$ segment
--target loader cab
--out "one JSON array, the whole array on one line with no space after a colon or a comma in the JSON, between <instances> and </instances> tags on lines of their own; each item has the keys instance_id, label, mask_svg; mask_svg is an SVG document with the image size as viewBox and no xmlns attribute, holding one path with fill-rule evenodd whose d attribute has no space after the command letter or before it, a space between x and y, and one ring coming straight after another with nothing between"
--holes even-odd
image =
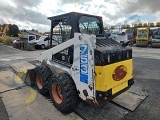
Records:
<instances>
[{"instance_id":1,"label":"loader cab","mask_svg":"<svg viewBox=\"0 0 160 120\"><path fill-rule=\"evenodd\" d=\"M72 38L74 38L74 34L75 32L78 33L93 34L97 36L101 35L103 31L103 26L102 17L98 16L96 16L85 14L74 12L70 12L72 13L68 13L61 15L53 17L51 17L47 18L51 20L51 32L53 34L49 36L52 38L49 39L52 39L58 42L58 44L60 44ZM74 50L73 46L68 47L70 48L65 49L58 53L53 55L52 58L55 62L55 60L61 62L62 62L67 65L69 64L70 66L73 62L73 50ZM52 45L52 43L49 44ZM51 45L50 47L52 47Z\"/></svg>"},{"instance_id":2,"label":"loader cab","mask_svg":"<svg viewBox=\"0 0 160 120\"><path fill-rule=\"evenodd\" d=\"M73 38L75 32L80 33L99 35L104 31L103 28L103 24L102 17L98 16L97 16L86 14L74 12L70 12L65 14L53 17L51 17L47 18L51 20L51 30L52 36L50 37L60 36L62 36L58 38L61 39L61 43L64 42L69 39Z\"/></svg>"},{"instance_id":3,"label":"loader cab","mask_svg":"<svg viewBox=\"0 0 160 120\"><path fill-rule=\"evenodd\" d=\"M96 35L101 34L101 22L98 18L89 16L81 16L79 19L78 23L79 27L78 25L80 33L91 34L92 34Z\"/></svg>"}]
</instances>

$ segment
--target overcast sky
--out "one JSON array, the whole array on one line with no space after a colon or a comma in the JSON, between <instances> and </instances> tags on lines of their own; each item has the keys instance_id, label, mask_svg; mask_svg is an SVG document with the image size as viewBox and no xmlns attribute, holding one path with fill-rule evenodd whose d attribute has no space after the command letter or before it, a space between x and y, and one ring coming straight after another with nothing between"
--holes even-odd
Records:
<instances>
[{"instance_id":1,"label":"overcast sky","mask_svg":"<svg viewBox=\"0 0 160 120\"><path fill-rule=\"evenodd\" d=\"M0 0L0 24L5 24L3 23L12 24L16 24L18 25L20 29L35 29L42 32L46 31L50 31L50 22L47 18L51 16L53 16L69 12L74 12L72 11L98 15L103 17L104 24L105 26L110 25L114 25L118 23L124 23L124 22L127 18L131 18L134 14L140 16L140 20L143 22L155 22L160 21L160 0ZM128 23L138 22L138 17L132 20L128 19Z\"/></svg>"}]
</instances>

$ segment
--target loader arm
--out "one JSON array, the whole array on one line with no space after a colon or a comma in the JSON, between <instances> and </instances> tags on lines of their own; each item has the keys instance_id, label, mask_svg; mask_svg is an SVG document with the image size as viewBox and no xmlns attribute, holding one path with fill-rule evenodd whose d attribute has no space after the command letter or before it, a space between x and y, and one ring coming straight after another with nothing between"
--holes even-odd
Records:
<instances>
[{"instance_id":1,"label":"loader arm","mask_svg":"<svg viewBox=\"0 0 160 120\"><path fill-rule=\"evenodd\" d=\"M76 39L80 39L78 37L82 34L79 33L75 33L74 35L75 37L60 44L52 48L47 50L48 51L45 51L42 53L40 55L37 59L38 60L41 62L44 60L51 60L52 59L52 55L53 55L73 45L74 45L74 44L76 40Z\"/></svg>"}]
</instances>

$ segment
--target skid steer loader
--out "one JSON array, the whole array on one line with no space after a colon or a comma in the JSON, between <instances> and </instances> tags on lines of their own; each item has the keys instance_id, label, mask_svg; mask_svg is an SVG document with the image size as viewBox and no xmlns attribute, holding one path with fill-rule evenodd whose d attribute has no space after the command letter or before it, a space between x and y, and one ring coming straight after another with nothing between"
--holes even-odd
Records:
<instances>
[{"instance_id":1,"label":"skid steer loader","mask_svg":"<svg viewBox=\"0 0 160 120\"><path fill-rule=\"evenodd\" d=\"M56 46L52 47L52 40L50 44L51 48L45 51L39 56L38 60L41 64L35 68L35 82L38 90L40 94L45 95L48 91L52 101L54 105L59 111L64 112L70 112L75 106L76 108L78 98L80 98L91 105L98 107L103 105L114 97L128 89L133 83L132 68L132 49L128 46L123 45L109 38L104 37L103 32L103 26L102 17L80 13L74 12L64 14L47 18L51 20L51 33L50 38L60 43Z\"/></svg>"}]
</instances>

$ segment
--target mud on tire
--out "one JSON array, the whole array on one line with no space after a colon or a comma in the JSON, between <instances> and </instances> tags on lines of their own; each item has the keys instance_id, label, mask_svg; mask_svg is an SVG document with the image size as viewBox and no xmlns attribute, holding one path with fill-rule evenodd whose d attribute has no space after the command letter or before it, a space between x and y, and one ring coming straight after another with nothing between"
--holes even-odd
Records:
<instances>
[{"instance_id":1,"label":"mud on tire","mask_svg":"<svg viewBox=\"0 0 160 120\"><path fill-rule=\"evenodd\" d=\"M37 66L35 70L36 72L36 87L39 93L43 95L46 95L48 92L48 84L50 77L51 79L52 73L49 67L42 66L38 66L38 68Z\"/></svg>"},{"instance_id":2,"label":"mud on tire","mask_svg":"<svg viewBox=\"0 0 160 120\"><path fill-rule=\"evenodd\" d=\"M54 106L60 111L63 113L68 113L72 111L75 106L76 108L78 95L77 92L76 87L72 79L69 75L65 73L61 73L61 74L56 75L58 76L53 77L51 81L50 80L49 89L50 97L52 101Z\"/></svg>"}]
</instances>

